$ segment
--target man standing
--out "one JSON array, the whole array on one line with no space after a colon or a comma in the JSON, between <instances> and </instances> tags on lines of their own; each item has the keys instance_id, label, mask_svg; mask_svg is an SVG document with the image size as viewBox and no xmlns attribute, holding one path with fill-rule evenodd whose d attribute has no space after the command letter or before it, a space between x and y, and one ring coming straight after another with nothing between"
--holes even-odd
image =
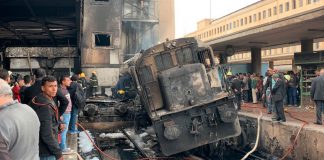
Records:
<instances>
[{"instance_id":1,"label":"man standing","mask_svg":"<svg viewBox=\"0 0 324 160\"><path fill-rule=\"evenodd\" d=\"M249 86L249 78L247 74L245 73L242 75L244 76L243 79L243 85L244 83L243 92L243 99L245 103L248 103L249 101L249 89L250 91Z\"/></svg>"},{"instance_id":2,"label":"man standing","mask_svg":"<svg viewBox=\"0 0 324 160\"><path fill-rule=\"evenodd\" d=\"M234 77L231 84L231 87L235 95L236 101L238 108L239 111L241 109L242 97L242 90L244 85L242 81L236 77Z\"/></svg>"},{"instance_id":3,"label":"man standing","mask_svg":"<svg viewBox=\"0 0 324 160\"><path fill-rule=\"evenodd\" d=\"M70 86L68 89L70 93L72 102L72 109L69 129L69 133L74 134L78 133L78 130L76 126L77 119L79 111L79 109L81 109L83 108L85 104L86 98L84 91L81 86L77 81L78 81L78 77L77 75L73 75L71 78L72 81Z\"/></svg>"},{"instance_id":4,"label":"man standing","mask_svg":"<svg viewBox=\"0 0 324 160\"><path fill-rule=\"evenodd\" d=\"M288 102L290 103L288 103L289 105L297 107L297 93L298 81L297 76L293 73L295 72L291 72L290 75L290 79L288 81L288 100L289 98Z\"/></svg>"},{"instance_id":5,"label":"man standing","mask_svg":"<svg viewBox=\"0 0 324 160\"><path fill-rule=\"evenodd\" d=\"M273 73L273 70L269 68L267 71L267 76L264 81L265 83L264 82L264 87L263 92L262 99L265 99L266 101L266 105L268 109L268 114L271 114L272 112L272 107L273 105L271 95L272 88L274 87L275 83L272 77Z\"/></svg>"},{"instance_id":6,"label":"man standing","mask_svg":"<svg viewBox=\"0 0 324 160\"><path fill-rule=\"evenodd\" d=\"M98 80L96 74L95 70L94 72L93 70L92 75L90 78L90 82L91 88L92 97L95 97L96 95L97 90L98 86Z\"/></svg>"},{"instance_id":7,"label":"man standing","mask_svg":"<svg viewBox=\"0 0 324 160\"><path fill-rule=\"evenodd\" d=\"M10 86L5 81L0 79L0 160L39 160L39 149L38 145L39 137L39 130L40 124L38 118L36 114L29 106L25 105L13 100L12 96L12 92Z\"/></svg>"},{"instance_id":8,"label":"man standing","mask_svg":"<svg viewBox=\"0 0 324 160\"><path fill-rule=\"evenodd\" d=\"M42 84L42 79L46 74L45 70L41 68L40 68L36 70L35 71L36 80L34 84L26 89L24 95L24 101L21 102L27 104L33 99L33 98L42 92L41 88ZM69 102L68 101L64 95L63 96L62 92L58 91L55 96L54 101L56 104L57 107L59 104L59 116L60 116L64 113Z\"/></svg>"},{"instance_id":9,"label":"man standing","mask_svg":"<svg viewBox=\"0 0 324 160\"><path fill-rule=\"evenodd\" d=\"M257 92L258 92L257 88L258 80L255 73L251 75L251 82L252 96L252 100L253 104L256 104L257 102Z\"/></svg>"},{"instance_id":10,"label":"man standing","mask_svg":"<svg viewBox=\"0 0 324 160\"><path fill-rule=\"evenodd\" d=\"M20 89L20 92L21 102L24 102L24 98L25 92L26 89L31 86L32 81L31 80L31 76L30 75L26 75L23 77L24 81L24 87L23 85Z\"/></svg>"},{"instance_id":11,"label":"man standing","mask_svg":"<svg viewBox=\"0 0 324 160\"><path fill-rule=\"evenodd\" d=\"M8 83L9 84L11 82L10 75L8 71L9 70L4 69L0 69L0 79L1 79Z\"/></svg>"},{"instance_id":12,"label":"man standing","mask_svg":"<svg viewBox=\"0 0 324 160\"><path fill-rule=\"evenodd\" d=\"M34 109L37 114L40 121L39 144L39 152L40 160L55 160L57 159L62 160L63 158L61 150L59 146L58 138L59 122L59 117L58 108L55 103L53 99L56 95L57 91L57 82L55 78L51 76L47 76L42 79L41 83L41 87L42 93L33 98L30 104L30 106Z\"/></svg>"},{"instance_id":13,"label":"man standing","mask_svg":"<svg viewBox=\"0 0 324 160\"><path fill-rule=\"evenodd\" d=\"M274 74L272 77L272 78L275 82L275 84L271 91L271 95L274 106L274 110L276 115L275 116L273 119L273 120L278 121L285 122L286 120L283 107L283 102L284 96L286 92L285 91L284 84L283 80L280 79L278 74Z\"/></svg>"},{"instance_id":14,"label":"man standing","mask_svg":"<svg viewBox=\"0 0 324 160\"><path fill-rule=\"evenodd\" d=\"M311 93L311 98L316 104L316 121L314 124L322 125L322 113L324 109L324 91L323 93L324 87L324 69L321 69L320 72L320 76L319 76L312 80L311 88L310 95Z\"/></svg>"},{"instance_id":15,"label":"man standing","mask_svg":"<svg viewBox=\"0 0 324 160\"><path fill-rule=\"evenodd\" d=\"M78 80L78 83L81 84L82 87L85 92L86 92L87 86L87 81L85 77L85 75L82 71L82 74L81 72Z\"/></svg>"},{"instance_id":16,"label":"man standing","mask_svg":"<svg viewBox=\"0 0 324 160\"><path fill-rule=\"evenodd\" d=\"M60 82L60 89L63 94L68 100L69 102L67 107L63 115L62 116L64 125L66 126L64 130L62 131L61 136L61 140L60 147L63 153L63 154L71 152L70 148L67 147L67 142L66 144L67 138L67 133L70 120L71 117L72 103L70 94L67 88L70 87L71 81L69 75L65 75L61 77Z\"/></svg>"}]
</instances>

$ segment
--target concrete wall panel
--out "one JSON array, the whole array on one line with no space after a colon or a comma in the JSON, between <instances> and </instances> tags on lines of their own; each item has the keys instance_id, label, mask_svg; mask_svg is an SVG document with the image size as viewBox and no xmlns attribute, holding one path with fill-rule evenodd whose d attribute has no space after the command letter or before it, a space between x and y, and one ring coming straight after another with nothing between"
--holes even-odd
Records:
<instances>
[{"instance_id":1,"label":"concrete wall panel","mask_svg":"<svg viewBox=\"0 0 324 160\"><path fill-rule=\"evenodd\" d=\"M299 123L288 121L284 123L276 123L272 122L270 118L262 118L261 123L260 141L257 150L263 151L281 158L287 151L289 147L291 147L300 127L301 127L301 123ZM324 156L324 144L322 143L324 140L324 129L320 126L305 126L301 131L297 141L297 143L292 152L288 155L287 159L302 160L322 160ZM248 138L248 142L253 143L255 142L256 137L257 115L248 113L240 113L240 123L243 129L246 133Z\"/></svg>"}]
</instances>

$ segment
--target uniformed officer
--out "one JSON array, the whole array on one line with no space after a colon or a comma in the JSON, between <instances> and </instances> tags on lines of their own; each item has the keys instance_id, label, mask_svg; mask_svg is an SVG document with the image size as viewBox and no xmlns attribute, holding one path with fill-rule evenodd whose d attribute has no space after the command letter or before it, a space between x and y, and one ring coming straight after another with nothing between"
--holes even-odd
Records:
<instances>
[{"instance_id":1,"label":"uniformed officer","mask_svg":"<svg viewBox=\"0 0 324 160\"><path fill-rule=\"evenodd\" d=\"M96 71L93 71L92 74L91 78L90 76L90 81L91 93L94 98L96 95L96 94L98 87L98 80L96 75Z\"/></svg>"}]
</instances>

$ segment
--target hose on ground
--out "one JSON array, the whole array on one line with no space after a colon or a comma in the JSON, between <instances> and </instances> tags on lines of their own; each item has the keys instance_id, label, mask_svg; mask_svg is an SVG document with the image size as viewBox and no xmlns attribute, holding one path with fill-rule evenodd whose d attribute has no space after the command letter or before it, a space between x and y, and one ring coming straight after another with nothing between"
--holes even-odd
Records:
<instances>
[{"instance_id":1,"label":"hose on ground","mask_svg":"<svg viewBox=\"0 0 324 160\"><path fill-rule=\"evenodd\" d=\"M262 115L262 111L259 110L259 114L260 113L257 120L258 121L258 125L257 132L256 142L252 150L247 153L241 160L246 160L244 159L248 158L248 156L254 152L257 148L259 142L260 134L260 121L263 114Z\"/></svg>"}]
</instances>

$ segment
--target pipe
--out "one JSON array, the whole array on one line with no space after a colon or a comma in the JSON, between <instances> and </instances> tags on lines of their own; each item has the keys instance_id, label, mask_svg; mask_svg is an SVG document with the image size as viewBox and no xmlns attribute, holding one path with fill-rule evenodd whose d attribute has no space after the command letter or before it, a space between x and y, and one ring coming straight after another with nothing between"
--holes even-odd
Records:
<instances>
[{"instance_id":1,"label":"pipe","mask_svg":"<svg viewBox=\"0 0 324 160\"><path fill-rule=\"evenodd\" d=\"M258 145L260 136L260 120L262 116L263 115L261 111L260 112L259 110L260 114L258 117L258 122L257 135L256 142L252 150L245 155L241 160L244 160L251 154L255 151Z\"/></svg>"}]
</instances>

